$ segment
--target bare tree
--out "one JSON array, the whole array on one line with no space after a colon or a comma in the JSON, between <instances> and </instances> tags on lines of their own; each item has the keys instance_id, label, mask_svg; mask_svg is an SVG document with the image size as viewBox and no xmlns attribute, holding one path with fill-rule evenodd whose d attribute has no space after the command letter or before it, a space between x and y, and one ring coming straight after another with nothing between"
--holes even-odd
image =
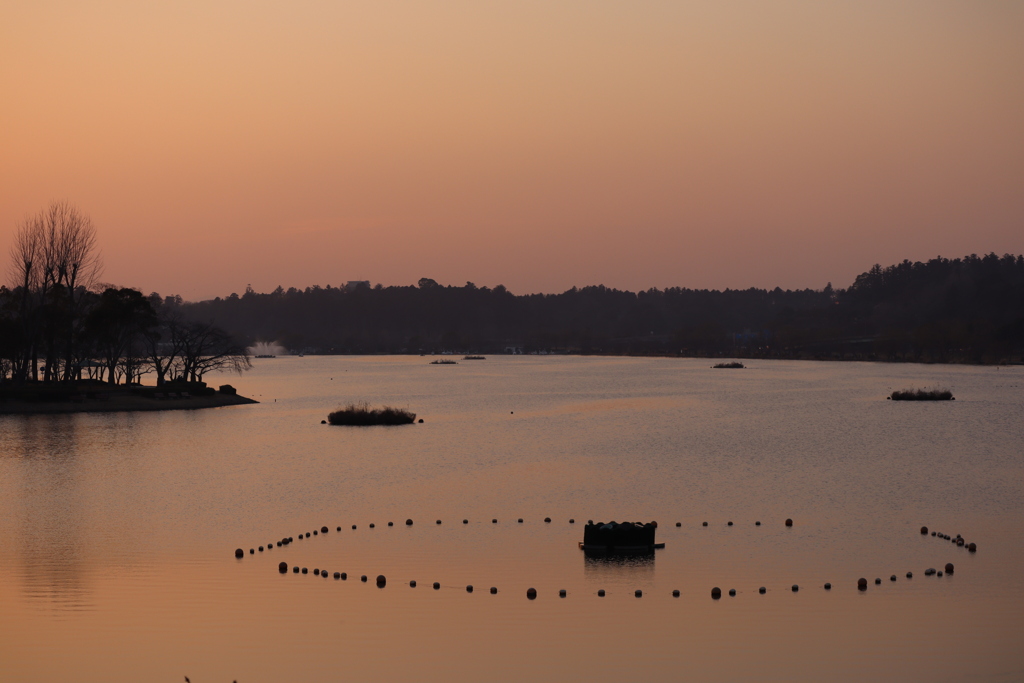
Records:
<instances>
[{"instance_id":1,"label":"bare tree","mask_svg":"<svg viewBox=\"0 0 1024 683\"><path fill-rule=\"evenodd\" d=\"M225 331L209 323L194 322L187 326L183 339L179 368L179 378L188 381L201 381L204 374L212 370L225 369L239 373L252 368L247 348L237 342Z\"/></svg>"}]
</instances>

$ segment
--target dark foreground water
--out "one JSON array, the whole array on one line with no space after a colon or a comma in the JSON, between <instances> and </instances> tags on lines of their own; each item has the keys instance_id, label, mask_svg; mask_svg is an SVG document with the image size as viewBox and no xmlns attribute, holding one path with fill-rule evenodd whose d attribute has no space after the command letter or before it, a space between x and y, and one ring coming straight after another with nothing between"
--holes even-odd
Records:
<instances>
[{"instance_id":1,"label":"dark foreground water","mask_svg":"<svg viewBox=\"0 0 1024 683\"><path fill-rule=\"evenodd\" d=\"M439 367L418 356L261 359L244 378L225 378L262 404L200 411L0 418L0 681L210 681L771 680L1016 681L1024 676L1024 369L751 361L747 370L712 370L704 360L503 356ZM626 561L587 559L577 547L586 520L657 520L664 551ZM393 403L414 410L426 423L396 428L345 428L319 425L329 410L352 400ZM883 398L893 389L934 386L952 388L956 402L894 403ZM978 543L976 555L918 531L921 525ZM250 555L250 549L326 526L329 533ZM953 576L924 577L924 569L955 563ZM278 574L279 561L308 568L309 575ZM347 581L313 576L314 568L348 572Z\"/></svg>"}]
</instances>

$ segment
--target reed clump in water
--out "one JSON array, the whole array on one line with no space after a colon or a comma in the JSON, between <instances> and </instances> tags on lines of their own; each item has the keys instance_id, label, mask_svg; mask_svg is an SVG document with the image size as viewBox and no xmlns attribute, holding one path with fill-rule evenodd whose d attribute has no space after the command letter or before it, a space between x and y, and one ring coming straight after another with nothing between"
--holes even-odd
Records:
<instances>
[{"instance_id":1,"label":"reed clump in water","mask_svg":"<svg viewBox=\"0 0 1024 683\"><path fill-rule=\"evenodd\" d=\"M744 369L745 367L741 362L735 362L720 363L716 364L711 368L716 369Z\"/></svg>"},{"instance_id":2,"label":"reed clump in water","mask_svg":"<svg viewBox=\"0 0 1024 683\"><path fill-rule=\"evenodd\" d=\"M894 391L889 398L892 400L915 401L930 401L955 400L950 390L943 389L907 389Z\"/></svg>"},{"instance_id":3,"label":"reed clump in water","mask_svg":"<svg viewBox=\"0 0 1024 683\"><path fill-rule=\"evenodd\" d=\"M379 408L371 408L367 402L351 404L328 415L328 421L329 425L365 426L383 425L387 426L409 424L415 421L416 415L407 410L386 406Z\"/></svg>"}]
</instances>

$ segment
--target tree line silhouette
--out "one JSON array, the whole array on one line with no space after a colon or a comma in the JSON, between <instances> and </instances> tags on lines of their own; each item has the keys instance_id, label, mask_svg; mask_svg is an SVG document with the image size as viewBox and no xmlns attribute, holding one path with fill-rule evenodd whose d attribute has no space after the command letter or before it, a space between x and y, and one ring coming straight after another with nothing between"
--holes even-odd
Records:
<instances>
[{"instance_id":1,"label":"tree line silhouette","mask_svg":"<svg viewBox=\"0 0 1024 683\"><path fill-rule=\"evenodd\" d=\"M10 286L0 286L0 384L65 384L92 380L112 385L139 383L144 375L154 374L157 386L167 381L200 382L205 373L222 367L240 371L250 366L247 349L219 326L189 315L180 297L145 296L135 289L99 284L100 264L95 230L89 218L67 202L54 202L39 214L25 221L16 232L10 263Z\"/></svg>"},{"instance_id":2,"label":"tree line silhouette","mask_svg":"<svg viewBox=\"0 0 1024 683\"><path fill-rule=\"evenodd\" d=\"M598 286L571 289L559 294L513 295L505 287L443 286L426 277L413 286L369 286L363 283L257 293L250 288L240 295L181 305L191 317L212 320L247 342L275 341L293 350L309 353L563 352L568 353L955 362L1019 362L1024 360L1024 256L990 255L876 266L858 276L848 288L812 290L753 289L720 291L674 288L629 292Z\"/></svg>"}]
</instances>

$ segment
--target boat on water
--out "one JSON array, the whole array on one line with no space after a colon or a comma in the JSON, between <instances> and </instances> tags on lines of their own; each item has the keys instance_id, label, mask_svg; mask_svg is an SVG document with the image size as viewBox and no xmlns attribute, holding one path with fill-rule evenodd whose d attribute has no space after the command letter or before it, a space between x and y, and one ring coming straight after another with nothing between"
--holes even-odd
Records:
<instances>
[{"instance_id":1,"label":"boat on water","mask_svg":"<svg viewBox=\"0 0 1024 683\"><path fill-rule=\"evenodd\" d=\"M608 523L588 523L584 529L584 539L578 546L587 553L612 554L651 553L656 549L664 548L665 543L657 543L654 538L657 527L657 522L644 523L634 522L627 522L617 523L613 521Z\"/></svg>"},{"instance_id":2,"label":"boat on water","mask_svg":"<svg viewBox=\"0 0 1024 683\"><path fill-rule=\"evenodd\" d=\"M458 364L458 361L446 359L439 359L430 362L430 364L439 365L443 365Z\"/></svg>"}]
</instances>

